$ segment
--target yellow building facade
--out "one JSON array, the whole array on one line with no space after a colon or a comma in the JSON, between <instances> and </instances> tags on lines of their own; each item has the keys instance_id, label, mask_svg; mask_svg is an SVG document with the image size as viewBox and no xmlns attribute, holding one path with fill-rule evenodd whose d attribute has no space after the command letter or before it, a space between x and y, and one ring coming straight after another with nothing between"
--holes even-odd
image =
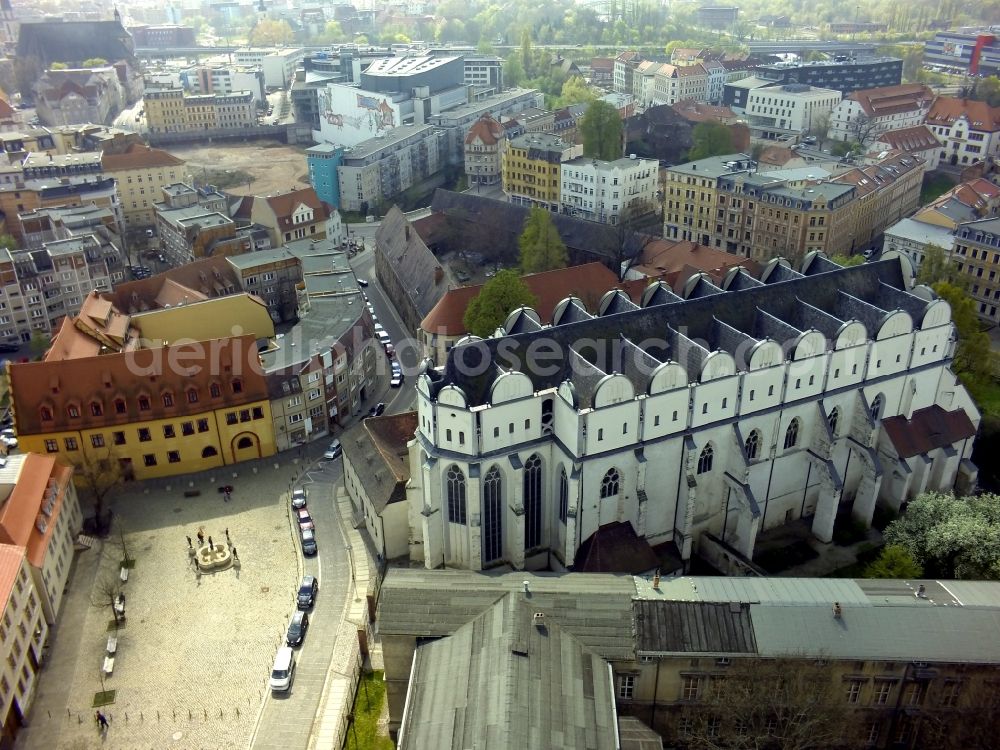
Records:
<instances>
[{"instance_id":1,"label":"yellow building facade","mask_svg":"<svg viewBox=\"0 0 1000 750\"><path fill-rule=\"evenodd\" d=\"M105 175L115 177L126 228L150 227L155 224L154 203L162 200L162 188L185 180L185 162L165 151L134 143L124 153L110 153L102 155L102 168Z\"/></svg>"},{"instance_id":2,"label":"yellow building facade","mask_svg":"<svg viewBox=\"0 0 1000 750\"><path fill-rule=\"evenodd\" d=\"M511 203L524 206L537 206L558 213L560 202L561 163L582 154L582 146L565 143L557 136L541 133L530 133L511 140L501 157L501 170L503 189Z\"/></svg>"}]
</instances>

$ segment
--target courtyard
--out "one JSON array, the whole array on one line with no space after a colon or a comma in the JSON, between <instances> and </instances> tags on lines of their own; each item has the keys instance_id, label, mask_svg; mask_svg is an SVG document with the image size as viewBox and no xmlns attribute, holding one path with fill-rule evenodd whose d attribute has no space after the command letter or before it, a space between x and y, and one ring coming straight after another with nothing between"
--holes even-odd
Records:
<instances>
[{"instance_id":1,"label":"courtyard","mask_svg":"<svg viewBox=\"0 0 1000 750\"><path fill-rule=\"evenodd\" d=\"M118 583L122 546L116 531L91 549L78 553L59 621L53 631L27 726L18 735L17 747L31 749L109 747L243 748L249 744L264 701L271 663L295 606L294 597L301 568L286 493L303 466L291 452L271 458L199 474L127 486L111 500L115 521L124 532L125 545L135 564L121 588L126 597L125 623L117 629L117 650L112 675L102 676L108 636L116 634L109 598L104 595L108 580ZM238 554L239 566L199 576L189 559L187 535L195 542L199 529L217 544L226 542L226 528ZM112 722L103 739L95 728L93 700L100 691L114 691L114 702L100 708ZM217 488L227 484L235 487L228 503Z\"/></svg>"}]
</instances>

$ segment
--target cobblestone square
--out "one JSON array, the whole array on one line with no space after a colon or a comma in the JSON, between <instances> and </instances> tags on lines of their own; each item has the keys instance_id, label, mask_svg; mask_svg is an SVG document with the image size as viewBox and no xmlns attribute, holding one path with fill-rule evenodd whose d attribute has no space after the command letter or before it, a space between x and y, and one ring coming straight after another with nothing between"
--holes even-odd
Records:
<instances>
[{"instance_id":1,"label":"cobblestone square","mask_svg":"<svg viewBox=\"0 0 1000 750\"><path fill-rule=\"evenodd\" d=\"M114 533L99 547L79 553L65 602L40 679L29 722L18 737L17 748L242 748L248 745L266 693L270 666L291 612L300 568L285 495L299 468L288 455L191 476L154 481L125 488L110 504L121 523L135 566L123 588L126 598L126 625L120 630L113 675L104 678L104 688L117 690L115 703L102 709L112 722L105 738L98 736L90 701L102 688L101 673L112 610L93 606L102 580L118 578L121 547ZM226 527L238 552L240 567L198 577L188 557L186 535L194 540L200 528L217 543L226 541ZM218 485L234 485L232 500L225 503ZM201 495L184 497L190 480Z\"/></svg>"}]
</instances>

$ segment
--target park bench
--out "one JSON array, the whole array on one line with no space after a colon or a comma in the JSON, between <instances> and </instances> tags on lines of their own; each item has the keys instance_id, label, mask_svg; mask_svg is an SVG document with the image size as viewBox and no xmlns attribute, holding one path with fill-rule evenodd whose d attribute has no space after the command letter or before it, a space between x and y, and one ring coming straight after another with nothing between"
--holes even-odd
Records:
<instances>
[{"instance_id":1,"label":"park bench","mask_svg":"<svg viewBox=\"0 0 1000 750\"><path fill-rule=\"evenodd\" d=\"M129 569L123 567L120 571L120 579L122 583L128 582L129 573Z\"/></svg>"},{"instance_id":2,"label":"park bench","mask_svg":"<svg viewBox=\"0 0 1000 750\"><path fill-rule=\"evenodd\" d=\"M113 673L114 665L115 660L113 656L107 656L104 660L102 670L106 675L110 675Z\"/></svg>"},{"instance_id":3,"label":"park bench","mask_svg":"<svg viewBox=\"0 0 1000 750\"><path fill-rule=\"evenodd\" d=\"M114 656L116 652L117 648L117 637L112 635L108 637L107 644L107 654L110 656Z\"/></svg>"}]
</instances>

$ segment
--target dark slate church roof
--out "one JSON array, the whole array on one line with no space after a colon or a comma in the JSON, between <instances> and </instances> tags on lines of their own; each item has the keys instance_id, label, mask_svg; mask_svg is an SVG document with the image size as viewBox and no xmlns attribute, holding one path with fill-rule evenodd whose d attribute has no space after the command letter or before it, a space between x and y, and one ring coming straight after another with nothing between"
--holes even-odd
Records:
<instances>
[{"instance_id":1,"label":"dark slate church roof","mask_svg":"<svg viewBox=\"0 0 1000 750\"><path fill-rule=\"evenodd\" d=\"M102 58L112 64L121 60L134 61L134 41L118 20L107 21L50 22L24 23L20 25L16 57L21 58L35 56L46 66L54 62L63 62L73 66L92 58Z\"/></svg>"},{"instance_id":2,"label":"dark slate church roof","mask_svg":"<svg viewBox=\"0 0 1000 750\"><path fill-rule=\"evenodd\" d=\"M511 369L521 371L532 380L535 391L550 388L570 379L580 405L590 403L600 379L589 367L575 373L570 362L578 357L566 355L571 349L604 374L623 368L605 369L606 359L597 355L592 344L582 347L580 341L601 342L605 353L620 346L623 338L639 344L650 355L662 361L675 361L684 366L692 383L700 379L701 368L713 350L721 349L734 354L747 349L743 344L762 330L775 333L803 332L815 328L831 340L849 320L861 320L873 339L880 325L895 309L907 309L919 325L921 311L928 303L908 294L899 260L891 259L845 268L827 263L811 263L805 275L787 268L766 276L766 283L724 292L703 277L695 286L701 295L678 301L665 295L647 294L647 307L594 317L573 314L571 322L499 338L474 341L452 348L443 371L429 371L432 395L444 385L453 384L464 390L470 406L485 403L495 374ZM776 319L778 324L761 326L763 313ZM559 366L553 366L555 351L561 356ZM482 367L483 361L491 361L492 366Z\"/></svg>"}]
</instances>

